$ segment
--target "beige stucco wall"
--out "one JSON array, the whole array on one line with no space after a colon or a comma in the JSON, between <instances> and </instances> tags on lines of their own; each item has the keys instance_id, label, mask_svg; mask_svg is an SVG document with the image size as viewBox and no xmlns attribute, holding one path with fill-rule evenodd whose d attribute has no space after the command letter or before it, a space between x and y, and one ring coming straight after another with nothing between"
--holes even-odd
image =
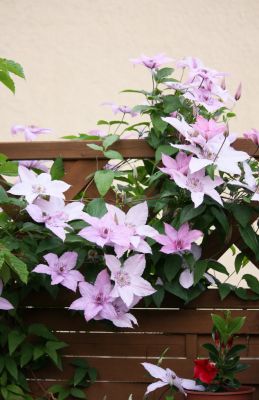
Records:
<instances>
[{"instance_id":1,"label":"beige stucco wall","mask_svg":"<svg viewBox=\"0 0 259 400\"><path fill-rule=\"evenodd\" d=\"M175 59L190 55L200 57L206 64L219 70L230 72L229 87L233 92L241 80L243 84L243 95L236 107L238 118L232 123L232 129L240 134L251 127L259 127L258 99L259 81L259 0L253 0L57 0L0 0L0 56L17 60L23 65L26 73L26 81L17 81L17 93L15 97L4 89L0 88L0 141L13 139L10 134L11 124L36 124L54 129L53 139L69 133L85 132L94 128L96 119L109 117L108 109L99 105L104 101L134 104L134 95L117 94L122 88L150 88L149 74L141 67L133 68L128 59L144 53L150 56L162 51ZM230 255L223 258L227 265L234 265Z\"/></svg>"},{"instance_id":2,"label":"beige stucco wall","mask_svg":"<svg viewBox=\"0 0 259 400\"><path fill-rule=\"evenodd\" d=\"M95 121L99 118L109 116L108 110L99 106L104 101L113 101L133 104L133 95L117 95L122 88L149 87L149 76L142 66L134 68L127 60L142 53L153 55L161 51L173 57L178 58L188 55L198 56L207 64L221 70L230 72L229 87L234 91L240 80L243 84L243 96L236 108L238 119L232 124L233 130L240 133L247 128L259 126L258 107L259 71L259 0L253 0L94 0L0 0L0 55L20 61L24 67L28 79L24 82L17 82L17 93L15 97L4 89L0 89L0 140L10 140L9 127L15 123L27 124L32 123L55 129L53 138L69 133L86 131L95 127Z\"/></svg>"}]
</instances>

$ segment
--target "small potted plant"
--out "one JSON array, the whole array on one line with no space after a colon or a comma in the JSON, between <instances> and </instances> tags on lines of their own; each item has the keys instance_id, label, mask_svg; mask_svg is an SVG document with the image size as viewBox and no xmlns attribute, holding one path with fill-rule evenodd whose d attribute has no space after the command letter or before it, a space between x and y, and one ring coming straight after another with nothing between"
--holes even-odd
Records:
<instances>
[{"instance_id":1,"label":"small potted plant","mask_svg":"<svg viewBox=\"0 0 259 400\"><path fill-rule=\"evenodd\" d=\"M226 311L223 316L212 314L213 327L212 330L212 343L202 344L209 354L209 358L199 358L194 360L194 376L195 380L186 379L178 377L170 368L164 369L159 366L147 363L143 363L144 368L154 377L160 380L148 386L146 395L156 389L166 386L166 390L158 399L162 399L163 394L170 392L166 399L174 400L173 392L178 390L186 395L189 400L225 400L229 399L234 400L252 400L255 388L241 385L236 375L248 368L248 365L240 362L240 353L246 349L246 346L242 344L235 344L236 335L242 327L245 321L245 317L232 317L230 311Z\"/></svg>"}]
</instances>

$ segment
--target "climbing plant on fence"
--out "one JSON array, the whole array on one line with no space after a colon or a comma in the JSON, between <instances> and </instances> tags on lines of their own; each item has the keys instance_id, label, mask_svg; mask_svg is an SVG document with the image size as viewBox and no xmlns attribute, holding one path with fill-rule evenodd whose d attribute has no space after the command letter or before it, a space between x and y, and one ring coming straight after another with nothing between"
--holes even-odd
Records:
<instances>
[{"instance_id":1,"label":"climbing plant on fence","mask_svg":"<svg viewBox=\"0 0 259 400\"><path fill-rule=\"evenodd\" d=\"M208 313L195 308L258 308L259 287L257 278L245 271L249 259L258 267L258 133L254 130L246 134L247 139L236 140L229 127L234 100L218 81L221 75L191 59L180 62L179 69L189 72L184 81L172 77L172 68L160 68L161 58L147 64L146 59L136 60L150 70L152 87L151 91L127 90L145 96L145 103L132 108L111 104L113 111L121 117L111 121L99 120L97 129L77 137L69 136L70 142L1 143L0 234L0 266L1 290L0 307L4 310L0 322L1 337L0 380L1 395L4 399L35 398L84 398L85 393L114 395L119 389L124 397L133 391L140 398L146 378L138 363L147 357L156 358L169 346L168 361L184 375L191 377L192 364L189 360L200 352L200 342L210 332ZM251 357L258 341L257 310L248 315L248 322L240 340L249 343L247 357ZM228 265L224 265L218 260L230 247L233 252L235 270L248 285L249 291L240 284L230 284L227 279L231 273ZM18 126L13 132L25 131L29 139L40 132L39 128ZM255 373L257 361L252 360L253 370L243 378L248 383L258 383ZM126 329L134 327L138 335L126 333ZM132 134L139 139L122 140ZM87 389L98 378L98 385ZM224 280L218 278L218 272L225 276ZM106 343L112 343L108 352ZM132 124L135 117L140 119Z\"/></svg>"}]
</instances>

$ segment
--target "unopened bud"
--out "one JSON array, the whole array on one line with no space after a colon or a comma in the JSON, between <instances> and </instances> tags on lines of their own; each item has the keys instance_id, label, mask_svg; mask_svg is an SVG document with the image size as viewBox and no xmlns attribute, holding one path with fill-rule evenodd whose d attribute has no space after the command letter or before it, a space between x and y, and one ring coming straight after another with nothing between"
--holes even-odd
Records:
<instances>
[{"instance_id":1,"label":"unopened bud","mask_svg":"<svg viewBox=\"0 0 259 400\"><path fill-rule=\"evenodd\" d=\"M234 96L236 101L238 101L240 99L242 91L242 84L240 83L235 94L235 96Z\"/></svg>"},{"instance_id":2,"label":"unopened bud","mask_svg":"<svg viewBox=\"0 0 259 400\"><path fill-rule=\"evenodd\" d=\"M226 90L226 83L225 78L223 78L221 84L221 88L224 90Z\"/></svg>"}]
</instances>

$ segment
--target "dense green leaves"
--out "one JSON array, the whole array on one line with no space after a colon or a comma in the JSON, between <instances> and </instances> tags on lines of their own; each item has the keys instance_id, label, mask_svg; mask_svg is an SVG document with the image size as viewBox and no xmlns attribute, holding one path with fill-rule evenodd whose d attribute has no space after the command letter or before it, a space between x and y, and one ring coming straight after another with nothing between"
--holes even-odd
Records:
<instances>
[{"instance_id":1,"label":"dense green leaves","mask_svg":"<svg viewBox=\"0 0 259 400\"><path fill-rule=\"evenodd\" d=\"M94 180L97 188L101 196L104 196L108 191L111 187L113 182L114 176L114 172L110 170L104 170L100 171L96 171L96 172L94 176Z\"/></svg>"}]
</instances>

